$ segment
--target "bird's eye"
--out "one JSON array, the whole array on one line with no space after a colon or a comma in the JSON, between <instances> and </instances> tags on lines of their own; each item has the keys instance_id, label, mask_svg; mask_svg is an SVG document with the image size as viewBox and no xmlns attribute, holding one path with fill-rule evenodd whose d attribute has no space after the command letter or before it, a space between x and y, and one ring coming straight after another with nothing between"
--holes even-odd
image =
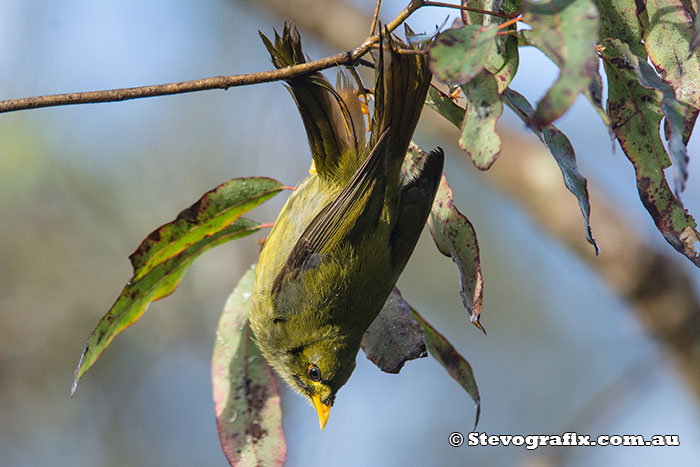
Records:
<instances>
[{"instance_id":1,"label":"bird's eye","mask_svg":"<svg viewBox=\"0 0 700 467\"><path fill-rule=\"evenodd\" d=\"M307 375L312 381L316 381L317 382L321 381L321 374L320 370L317 366L313 364L309 364L306 371Z\"/></svg>"}]
</instances>

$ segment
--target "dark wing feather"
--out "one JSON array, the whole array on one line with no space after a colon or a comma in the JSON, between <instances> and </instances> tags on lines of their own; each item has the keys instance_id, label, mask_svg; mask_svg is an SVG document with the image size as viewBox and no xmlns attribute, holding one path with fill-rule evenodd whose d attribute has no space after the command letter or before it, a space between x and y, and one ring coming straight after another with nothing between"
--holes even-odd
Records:
<instances>
[{"instance_id":1,"label":"dark wing feather","mask_svg":"<svg viewBox=\"0 0 700 467\"><path fill-rule=\"evenodd\" d=\"M432 207L433 201L439 185L443 169L444 155L442 148L436 148L429 153L416 176L407 182L402 189L400 195L397 220L392 228L390 243L392 250L392 266L401 270L410 256L415 246Z\"/></svg>"}]
</instances>

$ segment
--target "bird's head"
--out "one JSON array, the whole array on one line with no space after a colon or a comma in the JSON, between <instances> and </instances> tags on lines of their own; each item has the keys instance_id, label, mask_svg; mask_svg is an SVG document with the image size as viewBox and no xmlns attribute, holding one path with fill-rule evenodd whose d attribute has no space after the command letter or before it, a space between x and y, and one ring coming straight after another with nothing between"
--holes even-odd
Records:
<instances>
[{"instance_id":1,"label":"bird's head","mask_svg":"<svg viewBox=\"0 0 700 467\"><path fill-rule=\"evenodd\" d=\"M306 397L317 411L321 430L325 427L333 403L337 392L347 381L355 368L355 359L358 349L351 349L344 337L333 326L311 333L301 332L301 327L288 323L273 323L279 333L258 332L256 342L270 364L292 389Z\"/></svg>"}]
</instances>

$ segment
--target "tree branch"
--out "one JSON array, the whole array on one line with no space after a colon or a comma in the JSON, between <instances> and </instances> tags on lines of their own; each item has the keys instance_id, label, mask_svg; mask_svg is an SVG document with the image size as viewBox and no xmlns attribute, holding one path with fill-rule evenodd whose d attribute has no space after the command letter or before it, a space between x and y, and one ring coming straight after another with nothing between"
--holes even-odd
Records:
<instances>
[{"instance_id":1,"label":"tree branch","mask_svg":"<svg viewBox=\"0 0 700 467\"><path fill-rule=\"evenodd\" d=\"M5 100L0 101L0 113L56 106L121 101L142 98L193 92L216 89L220 89L289 79L306 74L342 65L353 65L379 41L379 35L371 35L365 39L359 47L323 59L274 70L254 73L213 77L172 83L106 90L49 95ZM414 12L423 6L423 0L412 0L386 27L390 33L401 24Z\"/></svg>"}]
</instances>

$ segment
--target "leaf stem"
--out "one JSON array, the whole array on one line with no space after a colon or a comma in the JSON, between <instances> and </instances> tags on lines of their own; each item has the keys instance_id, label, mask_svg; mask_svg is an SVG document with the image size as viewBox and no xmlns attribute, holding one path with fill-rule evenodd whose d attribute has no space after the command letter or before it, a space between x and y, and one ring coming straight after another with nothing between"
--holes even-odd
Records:
<instances>
[{"instance_id":1,"label":"leaf stem","mask_svg":"<svg viewBox=\"0 0 700 467\"><path fill-rule=\"evenodd\" d=\"M499 25L498 26L498 30L503 29L521 20L522 20L523 16L521 15L517 15L519 16L514 17L503 23Z\"/></svg>"},{"instance_id":2,"label":"leaf stem","mask_svg":"<svg viewBox=\"0 0 700 467\"><path fill-rule=\"evenodd\" d=\"M458 9L463 11L467 11L489 15L497 17L504 19L508 19L511 17L508 15L486 10L459 5L455 5L442 2L432 1L427 1L427 0L423 2L423 6L441 7L448 8Z\"/></svg>"}]
</instances>

